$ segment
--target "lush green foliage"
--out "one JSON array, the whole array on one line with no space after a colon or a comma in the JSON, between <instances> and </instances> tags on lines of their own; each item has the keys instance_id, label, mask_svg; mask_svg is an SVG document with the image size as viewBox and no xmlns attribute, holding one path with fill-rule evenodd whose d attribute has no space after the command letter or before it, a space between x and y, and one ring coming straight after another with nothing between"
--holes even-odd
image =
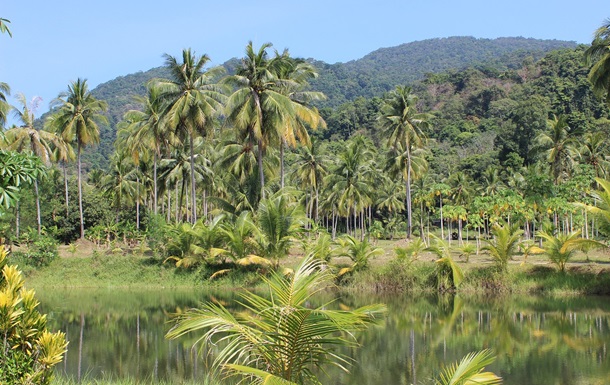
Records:
<instances>
[{"instance_id":1,"label":"lush green foliage","mask_svg":"<svg viewBox=\"0 0 610 385\"><path fill-rule=\"evenodd\" d=\"M332 349L339 346L356 347L354 332L365 329L371 324L380 320L385 310L382 305L371 305L348 311L330 310L326 304L312 309L307 304L313 295L323 289L333 277L319 259L307 258L288 278L276 273L269 279L265 279L268 286L270 298L265 298L251 292L242 293L242 304L248 311L236 314L232 314L220 304L209 302L200 309L189 310L178 318L175 325L167 334L168 338L176 338L191 332L204 332L199 341L208 349L219 344L223 346L215 357L213 367L248 378L257 383L296 384L321 384L313 368L335 365L345 370L350 362L348 357Z\"/></svg>"},{"instance_id":2,"label":"lush green foliage","mask_svg":"<svg viewBox=\"0 0 610 385\"><path fill-rule=\"evenodd\" d=\"M29 384L46 385L50 383L53 375L53 366L60 362L67 346L64 333L50 333L46 328L46 315L39 313L37 309L38 303L34 296L34 290L25 290L21 273L16 266L7 264L7 252L3 247L0 251L0 269L2 274L0 278L0 346L2 358L0 362L0 383L7 384Z\"/></svg>"}]
</instances>

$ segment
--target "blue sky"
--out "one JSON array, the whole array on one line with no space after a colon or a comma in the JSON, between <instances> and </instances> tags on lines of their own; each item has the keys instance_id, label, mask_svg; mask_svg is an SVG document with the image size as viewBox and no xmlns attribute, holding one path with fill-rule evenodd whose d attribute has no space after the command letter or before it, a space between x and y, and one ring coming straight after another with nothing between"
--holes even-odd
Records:
<instances>
[{"instance_id":1,"label":"blue sky","mask_svg":"<svg viewBox=\"0 0 610 385\"><path fill-rule=\"evenodd\" d=\"M162 53L178 56L182 49L190 47L198 54L208 53L215 65L234 57L241 57L248 41L253 40L256 46L269 41L279 50L288 48L293 56L310 57L331 63L355 60L376 49L430 38L454 36L471 36L482 38L514 36L575 41L579 43L590 43L593 32L610 14L607 0L556 1L518 0L509 1L479 0L378 1L311 0L307 1L271 0L258 1L226 0L139 1L121 0L83 1L69 0L1 0L0 17L9 19L13 37L0 36L0 81L8 83L14 94L21 92L29 99L39 95L43 100L37 116L48 109L48 103L78 77L87 78L91 88L116 77L163 65Z\"/></svg>"}]
</instances>

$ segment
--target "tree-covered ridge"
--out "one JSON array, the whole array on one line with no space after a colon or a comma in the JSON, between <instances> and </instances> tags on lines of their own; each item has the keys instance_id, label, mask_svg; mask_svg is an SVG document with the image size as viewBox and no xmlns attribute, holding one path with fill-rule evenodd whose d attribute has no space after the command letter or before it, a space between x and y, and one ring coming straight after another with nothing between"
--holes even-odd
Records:
<instances>
[{"instance_id":1,"label":"tree-covered ridge","mask_svg":"<svg viewBox=\"0 0 610 385\"><path fill-rule=\"evenodd\" d=\"M448 37L412 42L389 48L381 48L359 59L344 63L330 64L315 62L320 71L319 79L311 83L314 88L325 93L328 97L327 105L333 107L361 96L368 98L381 95L400 84L410 84L425 77L426 73L433 73L483 66L502 70L519 68L526 56L538 61L546 52L563 48L574 48L577 44L567 41L528 39L519 37L513 38L479 39L472 37Z\"/></svg>"},{"instance_id":2,"label":"tree-covered ridge","mask_svg":"<svg viewBox=\"0 0 610 385\"><path fill-rule=\"evenodd\" d=\"M379 97L399 84L409 84L422 79L428 74L450 70L458 71L469 66L497 70L518 69L525 59L535 61L543 57L546 52L556 49L577 46L573 42L519 38L478 39L471 37L452 37L439 39L430 39L377 50L360 59L344 63L330 64L312 59L307 59L319 72L318 78L311 80L311 89L325 94L328 98L318 105L336 108L346 102L355 100L359 97ZM164 67L157 67L146 71L122 76L99 85L92 90L92 95L108 103L108 118L111 125L100 127L100 145L93 151L87 151L83 160L86 168L107 167L116 133L116 125L127 111L136 107L134 96L144 96L146 92L146 83L152 79L169 77L168 72ZM222 64L229 74L233 74L240 61L234 58Z\"/></svg>"}]
</instances>

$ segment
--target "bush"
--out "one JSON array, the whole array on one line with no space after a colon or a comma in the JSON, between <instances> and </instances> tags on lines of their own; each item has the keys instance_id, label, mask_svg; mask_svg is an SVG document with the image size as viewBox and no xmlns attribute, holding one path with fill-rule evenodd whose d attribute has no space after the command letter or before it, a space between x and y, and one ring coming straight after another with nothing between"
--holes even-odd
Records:
<instances>
[{"instance_id":1,"label":"bush","mask_svg":"<svg viewBox=\"0 0 610 385\"><path fill-rule=\"evenodd\" d=\"M7 253L4 248L0 248L0 268L2 273L0 277L0 331L2 335L0 339L0 384L17 384L46 385L50 383L53 372L53 366L60 362L67 346L64 333L50 333L46 328L46 315L40 314L37 309L38 303L34 297L34 290L25 290L21 273L16 266L7 265Z\"/></svg>"},{"instance_id":2,"label":"bush","mask_svg":"<svg viewBox=\"0 0 610 385\"><path fill-rule=\"evenodd\" d=\"M15 259L24 263L27 265L38 268L47 266L56 259L58 258L58 250L57 243L53 238L42 235L44 236L37 236L33 241L30 246L27 247L25 251L19 251L12 253Z\"/></svg>"}]
</instances>

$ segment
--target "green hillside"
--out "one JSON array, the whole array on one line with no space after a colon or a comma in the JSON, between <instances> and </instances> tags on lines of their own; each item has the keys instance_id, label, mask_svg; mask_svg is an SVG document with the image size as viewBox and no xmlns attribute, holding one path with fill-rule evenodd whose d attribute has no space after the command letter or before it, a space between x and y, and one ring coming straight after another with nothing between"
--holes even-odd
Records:
<instances>
[{"instance_id":1,"label":"green hillside","mask_svg":"<svg viewBox=\"0 0 610 385\"><path fill-rule=\"evenodd\" d=\"M321 107L335 108L348 101L352 101L359 97L369 98L382 95L399 84L410 84L425 77L429 73L437 73L453 69L458 70L468 67L482 67L500 70L519 68L525 59L532 61L542 58L547 52L562 48L576 48L575 42L516 38L479 39L471 37L450 37L413 42L394 47L379 49L359 59L344 63L330 64L312 59L308 59L318 68L320 76L310 83L313 90L324 92L328 98ZM121 76L97 86L92 92L95 97L107 101L109 107L108 116L111 127L101 127L101 143L97 148L89 149L84 159L86 168L105 167L108 159L113 150L112 145L116 133L115 125L119 122L126 111L135 107L132 96L145 94L145 84L152 78L168 76L164 67L157 67L147 71ZM223 64L229 73L235 67L237 59L231 59Z\"/></svg>"}]
</instances>

